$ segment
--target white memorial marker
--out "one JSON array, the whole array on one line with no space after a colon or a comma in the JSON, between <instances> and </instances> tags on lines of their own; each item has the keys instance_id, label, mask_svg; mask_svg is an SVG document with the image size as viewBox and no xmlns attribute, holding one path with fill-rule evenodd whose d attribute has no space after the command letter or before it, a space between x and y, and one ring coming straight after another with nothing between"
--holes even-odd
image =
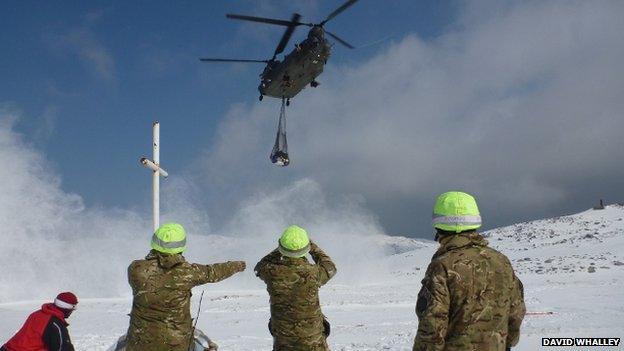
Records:
<instances>
[{"instance_id":1,"label":"white memorial marker","mask_svg":"<svg viewBox=\"0 0 624 351\"><path fill-rule=\"evenodd\" d=\"M155 121L153 124L153 160L151 160L146 157L141 157L139 161L145 167L153 171L152 191L153 193L153 233L159 228L159 184L160 176L167 178L168 174L165 170L160 167L159 146L160 142L159 135L159 122Z\"/></svg>"}]
</instances>

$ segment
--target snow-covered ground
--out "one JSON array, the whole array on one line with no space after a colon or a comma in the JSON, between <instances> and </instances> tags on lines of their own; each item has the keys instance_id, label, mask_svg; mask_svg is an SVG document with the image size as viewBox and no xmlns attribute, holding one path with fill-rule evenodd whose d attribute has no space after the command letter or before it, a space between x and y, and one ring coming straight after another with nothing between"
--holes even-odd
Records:
<instances>
[{"instance_id":1,"label":"snow-covered ground","mask_svg":"<svg viewBox=\"0 0 624 351\"><path fill-rule=\"evenodd\" d=\"M624 206L612 205L603 210L590 210L574 215L518 224L485 232L492 246L508 255L524 284L527 307L530 312L554 312L549 315L528 315L523 324L521 342L517 350L541 350L541 337L624 337ZM380 236L374 240L387 254L376 263L381 268L351 280L361 282L357 284L337 279L323 288L321 295L323 310L332 323L332 334L329 340L332 350L410 350L417 325L414 307L422 276L437 244L432 241ZM204 286L205 293L198 326L219 344L221 350L270 350L271 339L267 329L268 311L268 296L258 283L250 289L224 289L222 284ZM126 329L131 300L127 297L115 299L81 299L79 311L71 318L71 331L77 350L107 350ZM0 338L5 341L20 326L27 315L44 301L23 301L0 304ZM195 315L200 290L196 290L193 300ZM624 349L622 345L608 349ZM595 347L582 350L600 350Z\"/></svg>"}]
</instances>

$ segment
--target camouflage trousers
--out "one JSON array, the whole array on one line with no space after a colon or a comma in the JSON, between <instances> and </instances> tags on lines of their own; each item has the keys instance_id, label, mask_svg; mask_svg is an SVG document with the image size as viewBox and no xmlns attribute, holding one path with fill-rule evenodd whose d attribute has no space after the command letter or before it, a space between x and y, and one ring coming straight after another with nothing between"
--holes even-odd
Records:
<instances>
[{"instance_id":1,"label":"camouflage trousers","mask_svg":"<svg viewBox=\"0 0 624 351\"><path fill-rule=\"evenodd\" d=\"M286 336L284 335L276 335L275 331L273 330L271 320L269 322L268 328L274 339L273 346L273 351L330 351L327 342L327 338L331 332L331 326L327 319L323 317L322 324L322 331L306 335L305 337L295 337L291 335Z\"/></svg>"},{"instance_id":2,"label":"camouflage trousers","mask_svg":"<svg viewBox=\"0 0 624 351\"><path fill-rule=\"evenodd\" d=\"M274 338L273 351L330 351L328 345L324 336L323 335L322 339L312 340L306 340L298 339L294 340L279 338Z\"/></svg>"}]
</instances>

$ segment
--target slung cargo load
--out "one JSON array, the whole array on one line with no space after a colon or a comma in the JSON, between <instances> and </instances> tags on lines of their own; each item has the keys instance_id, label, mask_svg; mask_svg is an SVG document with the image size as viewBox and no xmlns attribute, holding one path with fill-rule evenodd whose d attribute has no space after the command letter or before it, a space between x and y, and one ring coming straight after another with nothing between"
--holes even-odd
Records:
<instances>
[{"instance_id":1,"label":"slung cargo load","mask_svg":"<svg viewBox=\"0 0 624 351\"><path fill-rule=\"evenodd\" d=\"M281 106L275 142L272 150L270 155L270 159L273 164L284 167L289 165L290 161L288 153L288 146L286 132L286 120L285 105L285 101L283 98Z\"/></svg>"}]
</instances>

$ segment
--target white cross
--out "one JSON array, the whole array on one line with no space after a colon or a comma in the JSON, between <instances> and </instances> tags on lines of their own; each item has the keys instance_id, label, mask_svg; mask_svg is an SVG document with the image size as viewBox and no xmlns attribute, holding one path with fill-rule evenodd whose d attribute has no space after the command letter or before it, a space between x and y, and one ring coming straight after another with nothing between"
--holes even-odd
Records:
<instances>
[{"instance_id":1,"label":"white cross","mask_svg":"<svg viewBox=\"0 0 624 351\"><path fill-rule=\"evenodd\" d=\"M160 175L167 179L168 173L160 167L159 154L159 146L160 142L159 131L159 122L155 121L153 124L153 161L144 156L140 158L139 162L147 168L153 171L152 183L153 201L153 233L157 230L159 226L159 185Z\"/></svg>"}]
</instances>

